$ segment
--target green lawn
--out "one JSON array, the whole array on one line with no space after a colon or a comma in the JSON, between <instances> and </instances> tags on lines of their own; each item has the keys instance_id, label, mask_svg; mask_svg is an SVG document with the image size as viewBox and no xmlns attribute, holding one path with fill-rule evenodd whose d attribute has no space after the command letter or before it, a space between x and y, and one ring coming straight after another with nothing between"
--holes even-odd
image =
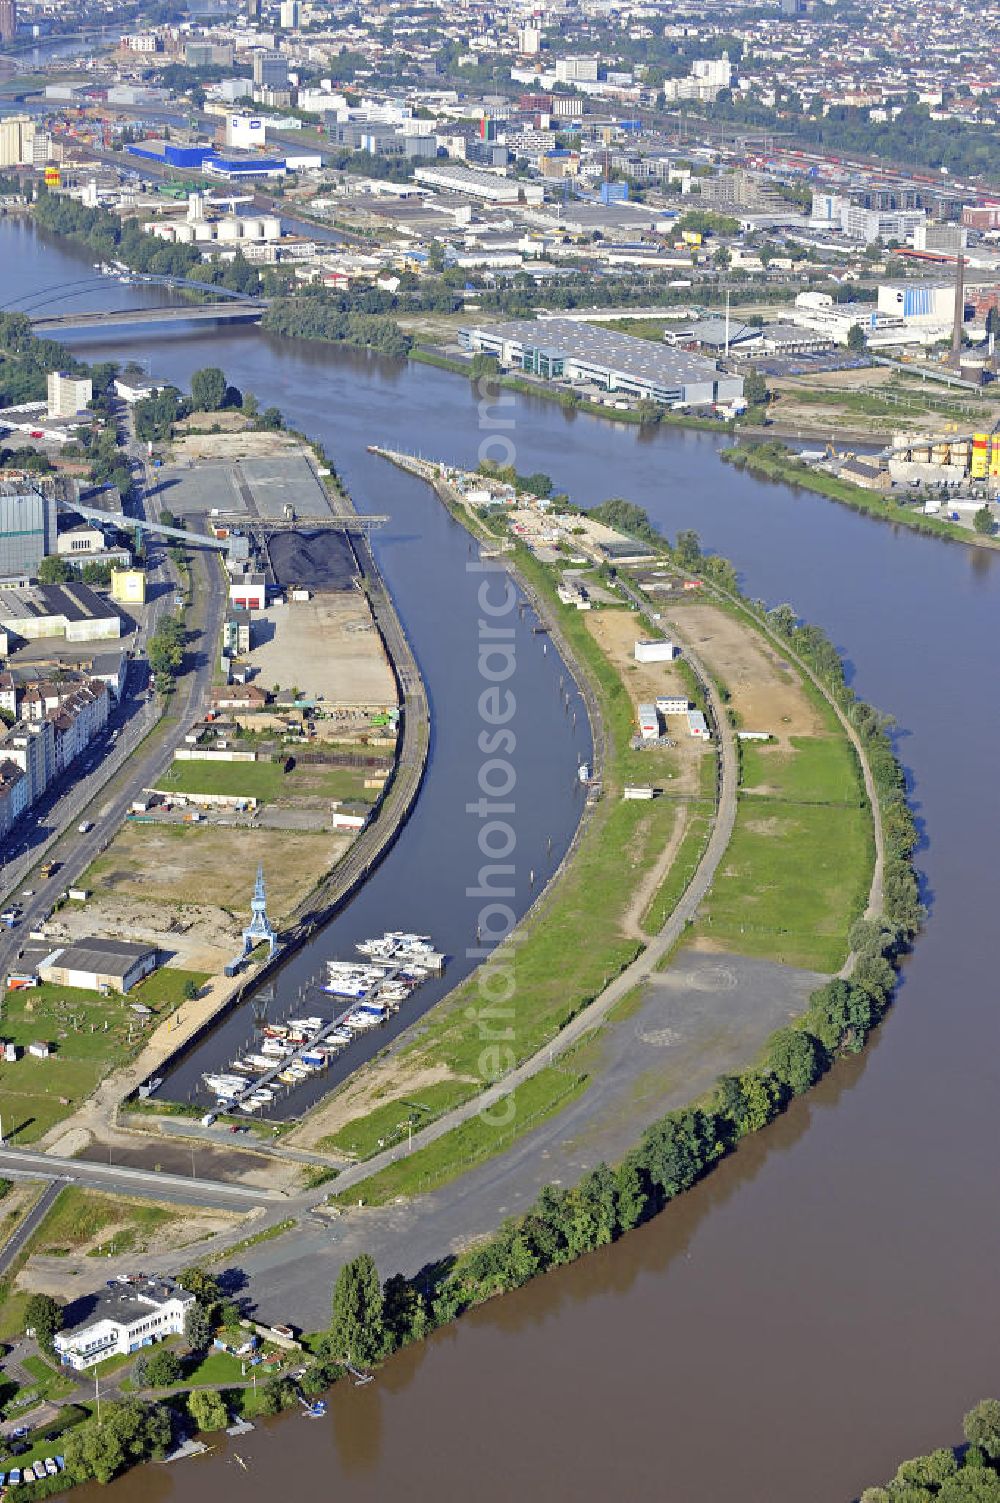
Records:
<instances>
[{"instance_id":1,"label":"green lawn","mask_svg":"<svg viewBox=\"0 0 1000 1503\"><path fill-rule=\"evenodd\" d=\"M865 797L856 755L845 734L835 738L791 737L791 751L775 743L742 743L742 786L745 791L768 793L792 802L857 804Z\"/></svg>"},{"instance_id":2,"label":"green lawn","mask_svg":"<svg viewBox=\"0 0 1000 1503\"><path fill-rule=\"evenodd\" d=\"M74 1381L58 1371L41 1356L32 1355L23 1359L22 1365L36 1383L40 1397L53 1400L65 1397L74 1391L76 1385Z\"/></svg>"},{"instance_id":3,"label":"green lawn","mask_svg":"<svg viewBox=\"0 0 1000 1503\"><path fill-rule=\"evenodd\" d=\"M408 1134L408 1121L412 1116L414 1131L418 1131L423 1121L429 1121L468 1097L468 1082L455 1080L437 1083L419 1089L410 1101L396 1098L375 1109L365 1117L349 1122L335 1133L322 1139L317 1146L321 1152L338 1151L360 1159L368 1157L382 1148L403 1140ZM427 1107L428 1111L420 1111L418 1107Z\"/></svg>"},{"instance_id":4,"label":"green lawn","mask_svg":"<svg viewBox=\"0 0 1000 1503\"><path fill-rule=\"evenodd\" d=\"M29 1240L30 1253L60 1256L76 1252L94 1239L106 1228L115 1227L114 1250L124 1252L154 1236L158 1228L184 1217L183 1207L174 1210L130 1199L121 1199L73 1186L66 1186ZM111 1243L102 1250L111 1251Z\"/></svg>"},{"instance_id":5,"label":"green lawn","mask_svg":"<svg viewBox=\"0 0 1000 1503\"><path fill-rule=\"evenodd\" d=\"M361 1198L367 1206L383 1205L399 1197L429 1192L451 1181L477 1163L495 1155L581 1094L588 1084L587 1077L557 1064L540 1071L513 1092L513 1112L508 1122L504 1103L493 1110L497 1126L478 1114L431 1143L377 1173L354 1190L331 1195L331 1202L354 1207Z\"/></svg>"},{"instance_id":6,"label":"green lawn","mask_svg":"<svg viewBox=\"0 0 1000 1503\"><path fill-rule=\"evenodd\" d=\"M306 797L353 799L374 802L380 790L363 788L366 772L362 769L329 767L321 765L300 763L286 774L281 763L250 762L176 761L157 783L162 791L192 794L223 794L235 797L255 798L262 803Z\"/></svg>"},{"instance_id":7,"label":"green lawn","mask_svg":"<svg viewBox=\"0 0 1000 1503\"><path fill-rule=\"evenodd\" d=\"M109 1071L136 1054L154 1027L180 1004L187 982L199 988L207 978L205 974L163 967L123 997L115 993L103 998L99 993L51 984L3 994L2 1035L25 1050L16 1063L0 1064L0 1093L5 1137L23 1145L36 1140L85 1100ZM26 1053L29 1044L44 1039L55 1052L43 1060ZM134 1001L151 1008L153 1017L141 1021L130 1007Z\"/></svg>"},{"instance_id":8,"label":"green lawn","mask_svg":"<svg viewBox=\"0 0 1000 1503\"><path fill-rule=\"evenodd\" d=\"M209 1353L183 1374L183 1382L192 1386L236 1382L241 1381L244 1376L242 1360L229 1353L217 1350Z\"/></svg>"},{"instance_id":9,"label":"green lawn","mask_svg":"<svg viewBox=\"0 0 1000 1503\"><path fill-rule=\"evenodd\" d=\"M847 956L847 931L866 906L874 849L867 809L745 798L740 802L734 834L695 931L725 949L825 972L834 972Z\"/></svg>"}]
</instances>

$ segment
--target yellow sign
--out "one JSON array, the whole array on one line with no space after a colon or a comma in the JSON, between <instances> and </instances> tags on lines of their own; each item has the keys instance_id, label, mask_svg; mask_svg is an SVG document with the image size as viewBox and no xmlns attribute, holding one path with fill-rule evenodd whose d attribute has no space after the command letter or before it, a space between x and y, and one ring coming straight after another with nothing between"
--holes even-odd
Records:
<instances>
[{"instance_id":1,"label":"yellow sign","mask_svg":"<svg viewBox=\"0 0 1000 1503\"><path fill-rule=\"evenodd\" d=\"M49 187L59 187L61 184L61 177L60 168L53 166L47 166L44 170L44 182Z\"/></svg>"}]
</instances>

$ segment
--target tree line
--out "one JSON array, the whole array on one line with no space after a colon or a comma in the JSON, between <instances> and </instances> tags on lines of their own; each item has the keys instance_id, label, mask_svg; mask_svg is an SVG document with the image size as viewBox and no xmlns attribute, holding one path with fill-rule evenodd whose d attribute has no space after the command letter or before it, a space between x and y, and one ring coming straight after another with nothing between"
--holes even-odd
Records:
<instances>
[{"instance_id":1,"label":"tree line","mask_svg":"<svg viewBox=\"0 0 1000 1503\"><path fill-rule=\"evenodd\" d=\"M982 1401L964 1416L963 1427L966 1445L956 1450L949 1447L941 1448L901 1463L892 1480L883 1486L868 1487L861 1495L861 1503L1000 1503L1000 1400L988 1399Z\"/></svg>"},{"instance_id":2,"label":"tree line","mask_svg":"<svg viewBox=\"0 0 1000 1503\"><path fill-rule=\"evenodd\" d=\"M85 246L94 256L103 260L118 260L137 273L184 277L252 295L260 293L261 277L238 250L234 260L226 262L203 262L200 249L193 245L168 242L145 232L137 219L125 219L101 207L88 208L75 200L40 189L33 210L36 221L50 231L66 236Z\"/></svg>"},{"instance_id":3,"label":"tree line","mask_svg":"<svg viewBox=\"0 0 1000 1503\"><path fill-rule=\"evenodd\" d=\"M341 299L335 295L331 297L318 290L313 295L281 296L273 299L262 319L262 328L289 337L313 339L346 344L397 357L406 357L414 342L391 317L378 313L344 311Z\"/></svg>"},{"instance_id":4,"label":"tree line","mask_svg":"<svg viewBox=\"0 0 1000 1503\"><path fill-rule=\"evenodd\" d=\"M864 747L878 795L886 848L884 909L878 920L858 919L848 937L856 964L849 979L834 978L813 991L803 1016L773 1033L755 1066L721 1077L703 1101L663 1115L617 1165L600 1164L573 1187L546 1186L528 1212L507 1218L496 1233L466 1251L426 1266L413 1279L397 1274L381 1285L371 1257L357 1257L341 1271L334 1294L333 1322L318 1357L317 1381L343 1362L372 1363L501 1292L521 1286L535 1276L615 1240L652 1217L699 1180L747 1135L762 1129L821 1078L837 1058L860 1051L892 1000L898 958L908 947L925 917L911 860L918 834L906 799L904 774L892 747L888 720L851 693L837 651L821 629L801 622L790 605L768 610L762 602L743 600L744 605L773 631L810 667L851 720ZM738 596L735 570L729 560L703 555L697 533L685 530L671 549L640 508L620 499L605 504L602 517L658 543L682 568L701 574ZM893 1503L904 1503L904 1494L890 1494Z\"/></svg>"}]
</instances>

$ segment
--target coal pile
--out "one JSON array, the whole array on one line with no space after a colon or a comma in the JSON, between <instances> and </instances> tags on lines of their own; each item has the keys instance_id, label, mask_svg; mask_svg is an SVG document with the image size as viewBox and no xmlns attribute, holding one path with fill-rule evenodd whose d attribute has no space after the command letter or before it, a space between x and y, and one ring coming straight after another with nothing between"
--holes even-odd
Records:
<instances>
[{"instance_id":1,"label":"coal pile","mask_svg":"<svg viewBox=\"0 0 1000 1503\"><path fill-rule=\"evenodd\" d=\"M311 589L333 591L351 589L357 573L353 555L344 535L336 532L325 531L314 534L288 532L272 535L269 541L269 550L273 568L278 582L282 587L300 586Z\"/></svg>"}]
</instances>

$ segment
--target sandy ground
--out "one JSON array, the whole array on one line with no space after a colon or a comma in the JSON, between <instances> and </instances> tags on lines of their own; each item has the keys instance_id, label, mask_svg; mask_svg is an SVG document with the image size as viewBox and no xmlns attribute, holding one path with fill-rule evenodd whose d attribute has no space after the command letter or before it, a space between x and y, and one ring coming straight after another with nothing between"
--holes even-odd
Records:
<instances>
[{"instance_id":1,"label":"sandy ground","mask_svg":"<svg viewBox=\"0 0 1000 1503\"><path fill-rule=\"evenodd\" d=\"M677 666L668 662L636 663L634 656L634 646L637 636L637 617L630 611L609 610L586 613L588 629L618 670L636 705L665 694L686 694L687 687ZM702 759L714 755L712 746L688 736L685 720L671 716L666 722L667 732L677 743L672 754L676 761L677 771L670 791L678 795L699 791L698 766ZM679 627L688 618L686 613L679 621ZM678 630L677 639L683 650L681 634ZM662 633L669 638L669 628Z\"/></svg>"},{"instance_id":2,"label":"sandy ground","mask_svg":"<svg viewBox=\"0 0 1000 1503\"><path fill-rule=\"evenodd\" d=\"M816 428L845 426L851 429L878 432L946 432L950 420L933 410L935 403L968 410L968 427L991 429L996 418L996 403L970 401L970 392L952 392L936 383L921 384L919 368L913 371L913 380L899 383L895 372L885 367L873 367L850 371L810 372L808 376L775 378L772 385L781 398L772 408L772 417L779 424ZM898 395L901 405L883 414L869 415L842 404L846 394L861 392L877 397L884 392L888 400ZM827 393L829 402L799 401L800 393ZM926 402L932 410L921 410Z\"/></svg>"},{"instance_id":3,"label":"sandy ground","mask_svg":"<svg viewBox=\"0 0 1000 1503\"><path fill-rule=\"evenodd\" d=\"M279 836L266 830L204 825L181 827L126 825L87 876L96 893L114 895L116 910L121 897L184 906L179 916L186 921L191 905L199 912L210 895L214 902L207 907L229 909L242 920L249 917L253 880L258 862L263 862L267 884L269 913L276 921L288 913L337 862L352 842L349 834L282 831ZM199 930L207 941L210 926Z\"/></svg>"},{"instance_id":4,"label":"sandy ground","mask_svg":"<svg viewBox=\"0 0 1000 1503\"><path fill-rule=\"evenodd\" d=\"M699 655L730 691L732 706L739 716L742 728L752 731L767 731L785 746L793 736L825 734L822 716L807 697L796 674L784 662L777 650L771 648L763 639L714 606L706 604L690 604L677 614L678 633L686 635Z\"/></svg>"},{"instance_id":5,"label":"sandy ground","mask_svg":"<svg viewBox=\"0 0 1000 1503\"><path fill-rule=\"evenodd\" d=\"M112 898L97 894L84 905L65 905L46 928L61 938L78 939L98 932L109 938L118 937L150 942L173 957L168 963L184 969L214 973L220 970L240 947L242 924L223 909L211 904L185 905L183 909L169 903L124 895Z\"/></svg>"},{"instance_id":6,"label":"sandy ground","mask_svg":"<svg viewBox=\"0 0 1000 1503\"><path fill-rule=\"evenodd\" d=\"M285 433L247 431L224 431L217 434L188 434L175 440L173 444L173 456L177 461L203 459L222 460L234 460L247 457L272 457L285 453L302 453L301 441ZM206 427L215 421L215 414L210 418L201 415L193 420L193 426ZM226 414L219 414L220 421Z\"/></svg>"},{"instance_id":7,"label":"sandy ground","mask_svg":"<svg viewBox=\"0 0 1000 1503\"><path fill-rule=\"evenodd\" d=\"M296 686L332 708L362 705L382 711L397 705L396 686L379 636L373 624L369 605L360 590L316 594L307 602L291 602L254 614L254 645L248 660L257 671L257 681L268 689L276 683L285 688Z\"/></svg>"}]
</instances>

